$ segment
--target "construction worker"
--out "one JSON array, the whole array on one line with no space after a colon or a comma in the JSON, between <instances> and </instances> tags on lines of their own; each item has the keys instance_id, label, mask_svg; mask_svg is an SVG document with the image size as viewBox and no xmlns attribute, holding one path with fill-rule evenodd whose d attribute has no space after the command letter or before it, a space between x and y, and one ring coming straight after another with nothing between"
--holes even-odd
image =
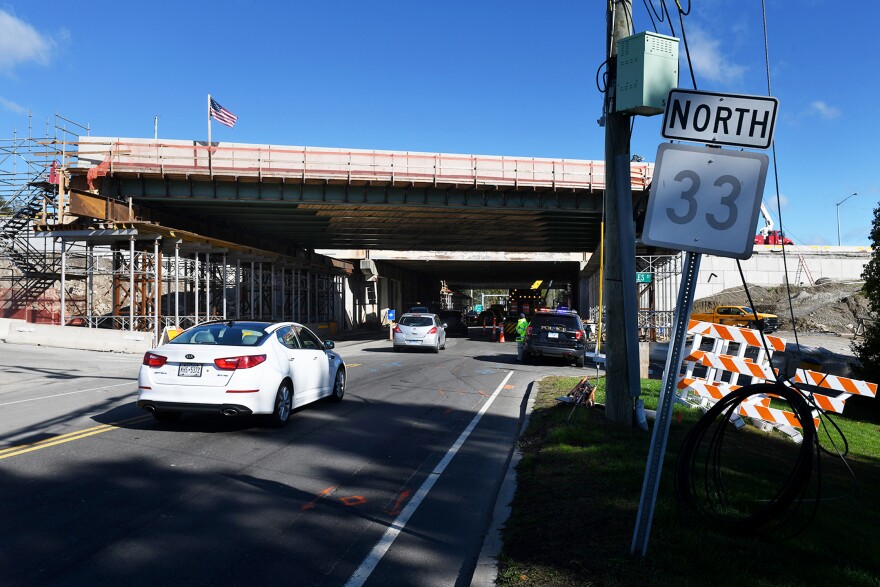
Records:
<instances>
[{"instance_id":1,"label":"construction worker","mask_svg":"<svg viewBox=\"0 0 880 587\"><path fill-rule=\"evenodd\" d=\"M522 361L523 357L524 345L526 334L528 327L528 321L527 321L524 313L520 313L518 321L516 325L517 358L518 361Z\"/></svg>"}]
</instances>

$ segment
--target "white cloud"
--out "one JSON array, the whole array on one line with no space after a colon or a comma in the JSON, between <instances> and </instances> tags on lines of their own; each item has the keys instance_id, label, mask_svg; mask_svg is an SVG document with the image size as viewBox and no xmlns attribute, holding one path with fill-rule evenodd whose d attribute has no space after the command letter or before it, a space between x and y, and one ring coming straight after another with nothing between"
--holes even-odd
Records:
<instances>
[{"instance_id":1,"label":"white cloud","mask_svg":"<svg viewBox=\"0 0 880 587\"><path fill-rule=\"evenodd\" d=\"M689 50L698 85L701 80L718 82L737 83L742 80L747 68L732 62L722 53L719 40L711 38L700 28L692 25L687 32Z\"/></svg>"},{"instance_id":2,"label":"white cloud","mask_svg":"<svg viewBox=\"0 0 880 587\"><path fill-rule=\"evenodd\" d=\"M53 40L43 35L31 26L5 10L0 9L0 73L10 71L19 64L30 62L35 62L42 65L48 65L55 44Z\"/></svg>"},{"instance_id":3,"label":"white cloud","mask_svg":"<svg viewBox=\"0 0 880 587\"><path fill-rule=\"evenodd\" d=\"M0 96L0 105L3 109L11 112L17 114L27 114L28 110L24 107L12 101L6 99Z\"/></svg>"},{"instance_id":4,"label":"white cloud","mask_svg":"<svg viewBox=\"0 0 880 587\"><path fill-rule=\"evenodd\" d=\"M841 114L840 110L827 104L826 102L819 100L811 102L810 107L810 112L819 116L824 119L829 120L838 118Z\"/></svg>"},{"instance_id":5,"label":"white cloud","mask_svg":"<svg viewBox=\"0 0 880 587\"><path fill-rule=\"evenodd\" d=\"M775 214L777 210L777 200L775 195L769 194L763 204L770 209ZM783 194L778 195L779 200L779 204L782 209L787 208L789 201L788 197Z\"/></svg>"}]
</instances>

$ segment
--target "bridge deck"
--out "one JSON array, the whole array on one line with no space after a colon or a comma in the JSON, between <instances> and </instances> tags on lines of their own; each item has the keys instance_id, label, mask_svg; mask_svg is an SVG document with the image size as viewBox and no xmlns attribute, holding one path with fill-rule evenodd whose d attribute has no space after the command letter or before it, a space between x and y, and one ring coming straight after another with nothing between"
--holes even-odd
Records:
<instances>
[{"instance_id":1,"label":"bridge deck","mask_svg":"<svg viewBox=\"0 0 880 587\"><path fill-rule=\"evenodd\" d=\"M369 150L354 150L308 147L218 143L210 148L204 142L192 141L80 137L78 167L90 168L91 179L104 174L135 173L168 177L201 175L251 177L260 180L297 180L304 183L316 181L363 185L410 185L508 189L602 191L605 186L605 169L602 161ZM632 163L631 170L633 190L643 190L650 180L653 170L653 163Z\"/></svg>"}]
</instances>

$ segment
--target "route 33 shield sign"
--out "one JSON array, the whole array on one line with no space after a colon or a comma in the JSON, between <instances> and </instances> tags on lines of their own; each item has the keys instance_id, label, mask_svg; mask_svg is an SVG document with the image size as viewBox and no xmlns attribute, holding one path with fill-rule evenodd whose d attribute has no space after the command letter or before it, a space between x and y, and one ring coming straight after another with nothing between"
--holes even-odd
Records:
<instances>
[{"instance_id":1,"label":"route 33 shield sign","mask_svg":"<svg viewBox=\"0 0 880 587\"><path fill-rule=\"evenodd\" d=\"M740 259L751 258L754 242L754 235L769 164L769 159L766 154L664 143L658 149L642 240L647 245Z\"/></svg>"}]
</instances>

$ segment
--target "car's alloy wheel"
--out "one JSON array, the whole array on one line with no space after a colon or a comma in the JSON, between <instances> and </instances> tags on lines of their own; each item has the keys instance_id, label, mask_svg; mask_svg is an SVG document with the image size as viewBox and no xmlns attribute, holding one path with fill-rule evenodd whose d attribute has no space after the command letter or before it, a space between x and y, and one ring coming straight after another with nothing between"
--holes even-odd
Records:
<instances>
[{"instance_id":1,"label":"car's alloy wheel","mask_svg":"<svg viewBox=\"0 0 880 587\"><path fill-rule=\"evenodd\" d=\"M331 401L338 402L344 398L346 377L344 370L340 368L336 373L333 391L330 397Z\"/></svg>"},{"instance_id":2,"label":"car's alloy wheel","mask_svg":"<svg viewBox=\"0 0 880 587\"><path fill-rule=\"evenodd\" d=\"M290 383L284 380L279 387L275 401L275 407L271 417L273 425L280 427L286 425L290 416L292 408L292 392Z\"/></svg>"}]
</instances>

